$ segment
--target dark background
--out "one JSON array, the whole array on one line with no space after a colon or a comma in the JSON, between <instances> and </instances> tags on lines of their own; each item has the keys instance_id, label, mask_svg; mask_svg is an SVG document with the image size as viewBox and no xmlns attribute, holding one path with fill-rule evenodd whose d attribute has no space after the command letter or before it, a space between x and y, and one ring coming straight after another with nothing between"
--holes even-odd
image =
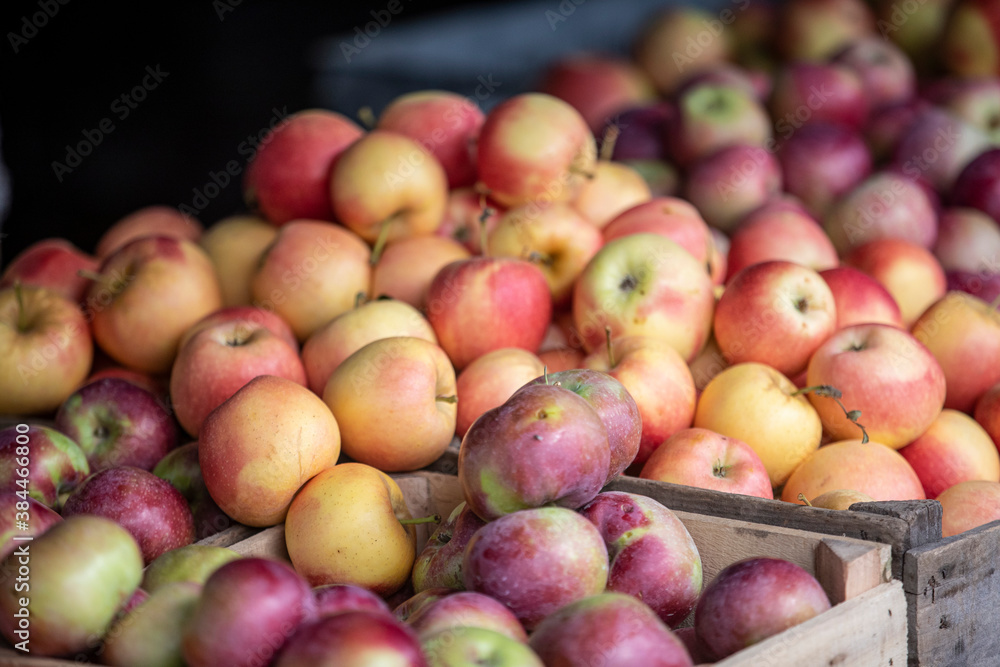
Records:
<instances>
[{"instance_id":1,"label":"dark background","mask_svg":"<svg viewBox=\"0 0 1000 667\"><path fill-rule=\"evenodd\" d=\"M90 253L101 233L118 218L151 203L178 206L192 201L194 188L201 188L232 159L246 160L239 151L241 143L270 123L275 109L293 111L319 105L312 84L315 73L309 55L317 39L347 32L371 20L370 11L386 7L385 0L301 2L219 0L175 5L168 3L110 4L73 0L59 6L55 0L40 0L59 11L13 52L9 33L25 34L24 19L42 11L38 1L6 3L3 10L2 83L0 90L0 125L3 159L9 173L11 196L2 228L2 259L4 264L29 244L49 236L66 237ZM455 0L401 0L406 8L385 31L463 6L501 4ZM75 146L107 118L114 127L76 168L58 180L51 163L67 161L67 145ZM239 182L226 185L199 217L205 225L244 209ZM146 66L168 74L123 120L123 103L114 101L144 80Z\"/></svg>"}]
</instances>

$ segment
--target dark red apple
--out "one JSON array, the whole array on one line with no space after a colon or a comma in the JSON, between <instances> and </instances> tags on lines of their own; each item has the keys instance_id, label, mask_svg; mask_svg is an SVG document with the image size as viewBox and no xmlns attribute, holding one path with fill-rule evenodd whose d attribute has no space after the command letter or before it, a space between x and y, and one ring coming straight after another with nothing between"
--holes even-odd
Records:
<instances>
[{"instance_id":1,"label":"dark red apple","mask_svg":"<svg viewBox=\"0 0 1000 667\"><path fill-rule=\"evenodd\" d=\"M274 667L369 667L375 665L391 665L401 667L427 667L427 663L415 634L411 629L391 616L368 610L347 611L303 624L274 661ZM215 664L240 665L249 663L215 663Z\"/></svg>"},{"instance_id":2,"label":"dark red apple","mask_svg":"<svg viewBox=\"0 0 1000 667\"><path fill-rule=\"evenodd\" d=\"M982 152L968 163L958 175L951 191L951 203L955 206L963 206L975 208L984 212L996 221L1000 221L1000 148L993 148Z\"/></svg>"},{"instance_id":3,"label":"dark red apple","mask_svg":"<svg viewBox=\"0 0 1000 667\"><path fill-rule=\"evenodd\" d=\"M348 611L365 610L384 613L391 616L392 610L383 598L363 587L351 584L330 584L315 587L313 591L316 603L317 613L320 617Z\"/></svg>"},{"instance_id":4,"label":"dark red apple","mask_svg":"<svg viewBox=\"0 0 1000 667\"><path fill-rule=\"evenodd\" d=\"M0 492L23 492L47 506L58 510L61 504L60 496L74 490L91 472L86 457L77 444L64 434L50 427L31 424L24 424L0 430Z\"/></svg>"},{"instance_id":5,"label":"dark red apple","mask_svg":"<svg viewBox=\"0 0 1000 667\"><path fill-rule=\"evenodd\" d=\"M416 593L429 589L444 588L460 590L464 587L462 571L462 562L465 546L478 529L486 524L463 500L430 536L424 548L414 562L411 579Z\"/></svg>"}]
</instances>

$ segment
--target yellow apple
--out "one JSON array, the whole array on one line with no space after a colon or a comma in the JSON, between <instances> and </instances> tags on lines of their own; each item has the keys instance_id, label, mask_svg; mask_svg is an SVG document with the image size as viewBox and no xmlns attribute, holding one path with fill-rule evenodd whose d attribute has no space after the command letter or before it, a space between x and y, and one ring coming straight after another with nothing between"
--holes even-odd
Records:
<instances>
[{"instance_id":1,"label":"yellow apple","mask_svg":"<svg viewBox=\"0 0 1000 667\"><path fill-rule=\"evenodd\" d=\"M235 306L250 305L252 301L250 285L253 274L260 259L267 246L272 243L278 232L278 228L264 220L253 216L232 216L215 223L199 238L199 244L208 255L216 269L222 293L223 306Z\"/></svg>"}]
</instances>

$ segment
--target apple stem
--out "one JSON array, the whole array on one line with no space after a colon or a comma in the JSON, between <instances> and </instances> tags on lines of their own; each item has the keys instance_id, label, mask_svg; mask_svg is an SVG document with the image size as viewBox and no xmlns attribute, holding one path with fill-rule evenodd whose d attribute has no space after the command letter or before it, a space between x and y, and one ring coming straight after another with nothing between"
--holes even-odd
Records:
<instances>
[{"instance_id":1,"label":"apple stem","mask_svg":"<svg viewBox=\"0 0 1000 667\"><path fill-rule=\"evenodd\" d=\"M620 135L620 127L616 124L610 124L603 134L599 159L606 162L611 161L615 145L617 140Z\"/></svg>"},{"instance_id":2,"label":"apple stem","mask_svg":"<svg viewBox=\"0 0 1000 667\"><path fill-rule=\"evenodd\" d=\"M612 343L612 333L610 325L605 325L606 343L609 365L610 369L615 367L615 360L613 352Z\"/></svg>"},{"instance_id":3,"label":"apple stem","mask_svg":"<svg viewBox=\"0 0 1000 667\"><path fill-rule=\"evenodd\" d=\"M400 519L399 521L403 526L431 523L440 523L441 519L441 515L435 514L426 517L406 519Z\"/></svg>"},{"instance_id":4,"label":"apple stem","mask_svg":"<svg viewBox=\"0 0 1000 667\"><path fill-rule=\"evenodd\" d=\"M833 398L844 412L846 417L857 426L861 429L863 435L862 440L863 444L869 442L869 438L865 427L857 421L861 416L861 410L850 410L849 412L840 400L842 396L842 392L831 385L815 385L817 386L805 387L792 393L791 396L797 396L802 394L811 393L821 397Z\"/></svg>"},{"instance_id":5,"label":"apple stem","mask_svg":"<svg viewBox=\"0 0 1000 667\"><path fill-rule=\"evenodd\" d=\"M456 395L450 395L446 396L437 396L435 399L436 401L450 404L456 404L458 399Z\"/></svg>"},{"instance_id":6,"label":"apple stem","mask_svg":"<svg viewBox=\"0 0 1000 667\"><path fill-rule=\"evenodd\" d=\"M595 172L586 170L572 164L568 169L571 174L578 175L582 176L588 179L592 179L596 176Z\"/></svg>"},{"instance_id":7,"label":"apple stem","mask_svg":"<svg viewBox=\"0 0 1000 667\"><path fill-rule=\"evenodd\" d=\"M388 239L392 218L381 221L379 232L372 250L370 261L370 265L375 266L380 258Z\"/></svg>"},{"instance_id":8,"label":"apple stem","mask_svg":"<svg viewBox=\"0 0 1000 667\"><path fill-rule=\"evenodd\" d=\"M803 493L799 493L798 496L798 500L799 500L804 504L811 507L813 506L812 504L806 497Z\"/></svg>"},{"instance_id":9,"label":"apple stem","mask_svg":"<svg viewBox=\"0 0 1000 667\"><path fill-rule=\"evenodd\" d=\"M721 478L725 478L728 471L732 466L723 465L720 459L717 459L713 465L713 476Z\"/></svg>"},{"instance_id":10,"label":"apple stem","mask_svg":"<svg viewBox=\"0 0 1000 667\"><path fill-rule=\"evenodd\" d=\"M376 117L371 107L369 106L363 106L357 111L357 116L360 121L366 128L370 130L374 128L376 124Z\"/></svg>"},{"instance_id":11,"label":"apple stem","mask_svg":"<svg viewBox=\"0 0 1000 667\"><path fill-rule=\"evenodd\" d=\"M544 383L547 385L551 384L549 380L548 374L547 365L543 365L543 375Z\"/></svg>"},{"instance_id":12,"label":"apple stem","mask_svg":"<svg viewBox=\"0 0 1000 667\"><path fill-rule=\"evenodd\" d=\"M367 294L363 291L357 291L354 302L354 309L357 309L361 305L366 302L367 298Z\"/></svg>"},{"instance_id":13,"label":"apple stem","mask_svg":"<svg viewBox=\"0 0 1000 667\"><path fill-rule=\"evenodd\" d=\"M13 288L18 309L17 328L19 332L27 331L28 323L25 311L23 293L21 281L19 279L14 281Z\"/></svg>"},{"instance_id":14,"label":"apple stem","mask_svg":"<svg viewBox=\"0 0 1000 667\"><path fill-rule=\"evenodd\" d=\"M88 280L98 283L106 287L110 287L110 281L103 274L87 269L78 269L77 275Z\"/></svg>"}]
</instances>

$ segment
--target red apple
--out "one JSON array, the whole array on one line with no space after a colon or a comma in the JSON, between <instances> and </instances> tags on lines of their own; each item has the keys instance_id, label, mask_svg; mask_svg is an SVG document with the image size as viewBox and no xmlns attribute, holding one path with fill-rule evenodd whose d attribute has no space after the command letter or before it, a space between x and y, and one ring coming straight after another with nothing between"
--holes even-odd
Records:
<instances>
[{"instance_id":1,"label":"red apple","mask_svg":"<svg viewBox=\"0 0 1000 667\"><path fill-rule=\"evenodd\" d=\"M179 240L198 242L203 232L202 224L195 218L172 207L155 205L141 208L116 221L103 233L96 245L95 254L98 259L103 261L130 242L145 236L166 236Z\"/></svg>"},{"instance_id":2,"label":"red apple","mask_svg":"<svg viewBox=\"0 0 1000 667\"><path fill-rule=\"evenodd\" d=\"M700 212L708 224L725 231L732 231L742 218L782 190L782 174L780 164L772 153L759 146L743 144L731 144L702 157L689 166L684 190L685 196Z\"/></svg>"},{"instance_id":3,"label":"red apple","mask_svg":"<svg viewBox=\"0 0 1000 667\"><path fill-rule=\"evenodd\" d=\"M422 641L437 633L450 630L457 636L471 628L483 628L498 632L516 641L523 643L527 643L527 635L519 620L509 608L496 599L487 595L471 591L460 591L430 600L413 610L405 620Z\"/></svg>"},{"instance_id":4,"label":"red apple","mask_svg":"<svg viewBox=\"0 0 1000 667\"><path fill-rule=\"evenodd\" d=\"M367 610L351 610L302 624L280 652L273 663L274 667L365 667L378 664L389 664L401 667L428 667L427 662L415 633L401 622L385 614Z\"/></svg>"},{"instance_id":5,"label":"red apple","mask_svg":"<svg viewBox=\"0 0 1000 667\"><path fill-rule=\"evenodd\" d=\"M1000 483L976 480L958 483L943 492L935 498L942 505L942 537L947 538L986 524L1000 520Z\"/></svg>"},{"instance_id":6,"label":"red apple","mask_svg":"<svg viewBox=\"0 0 1000 667\"><path fill-rule=\"evenodd\" d=\"M861 78L867 99L872 109L912 99L916 90L916 76L913 63L901 49L887 39L869 35L849 41L832 58L832 62L843 65L853 70Z\"/></svg>"},{"instance_id":7,"label":"red apple","mask_svg":"<svg viewBox=\"0 0 1000 667\"><path fill-rule=\"evenodd\" d=\"M82 302L90 285L89 281L77 274L79 270L96 271L100 265L96 258L84 253L67 240L59 238L48 238L30 245L13 258L0 275L0 289L12 286L17 280L23 285L29 285L46 288L65 297L71 301Z\"/></svg>"},{"instance_id":8,"label":"red apple","mask_svg":"<svg viewBox=\"0 0 1000 667\"><path fill-rule=\"evenodd\" d=\"M412 569L412 580L413 588L416 593L441 588L456 590L463 590L462 561L465 547L473 534L486 523L463 501L438 526L429 537L422 551L417 556Z\"/></svg>"},{"instance_id":9,"label":"red apple","mask_svg":"<svg viewBox=\"0 0 1000 667\"><path fill-rule=\"evenodd\" d=\"M893 163L907 176L912 178L918 175L927 179L937 192L946 193L950 191L960 173L973 159L993 146L989 136L983 131L941 107L932 107L919 112L903 133L893 155Z\"/></svg>"},{"instance_id":10,"label":"red apple","mask_svg":"<svg viewBox=\"0 0 1000 667\"><path fill-rule=\"evenodd\" d=\"M452 238L431 235L405 238L387 244L372 271L371 294L377 298L390 297L422 310L426 307L426 293L435 275L449 263L469 258L471 253L460 243Z\"/></svg>"},{"instance_id":11,"label":"red apple","mask_svg":"<svg viewBox=\"0 0 1000 667\"><path fill-rule=\"evenodd\" d=\"M471 187L454 189L449 192L444 218L434 234L449 238L461 244L472 254L482 254L483 240L495 226L506 209L490 198Z\"/></svg>"},{"instance_id":12,"label":"red apple","mask_svg":"<svg viewBox=\"0 0 1000 667\"><path fill-rule=\"evenodd\" d=\"M1000 148L992 148L981 152L970 161L957 176L950 194L952 205L979 209L996 221L1000 220Z\"/></svg>"},{"instance_id":13,"label":"red apple","mask_svg":"<svg viewBox=\"0 0 1000 667\"><path fill-rule=\"evenodd\" d=\"M727 271L730 278L746 267L762 262L778 260L796 263L819 272L839 266L838 253L829 238L818 223L806 214L797 211L768 206L764 206L746 216L732 232L730 248L727 257Z\"/></svg>"},{"instance_id":14,"label":"red apple","mask_svg":"<svg viewBox=\"0 0 1000 667\"><path fill-rule=\"evenodd\" d=\"M179 348L184 346L188 341L203 329L212 328L225 323L231 323L248 329L266 328L276 337L282 340L294 349L298 350L298 341L289 324L272 310L250 305L223 307L207 315L186 330L179 343Z\"/></svg>"},{"instance_id":15,"label":"red apple","mask_svg":"<svg viewBox=\"0 0 1000 667\"><path fill-rule=\"evenodd\" d=\"M181 494L187 502L192 514L197 539L201 540L224 530L234 524L234 520L224 513L208 492L199 462L198 441L193 441L174 449L161 459L152 470L153 474L171 483Z\"/></svg>"},{"instance_id":16,"label":"red apple","mask_svg":"<svg viewBox=\"0 0 1000 667\"><path fill-rule=\"evenodd\" d=\"M486 411L500 406L517 390L543 373L545 366L536 354L520 348L501 348L482 355L474 360L457 375L456 386L458 401L455 433L459 438L463 437L475 420Z\"/></svg>"},{"instance_id":17,"label":"red apple","mask_svg":"<svg viewBox=\"0 0 1000 667\"><path fill-rule=\"evenodd\" d=\"M868 323L881 323L903 328L903 322L899 307L895 300L886 288L874 278L858 269L846 266L840 266L819 272L833 295L837 314L837 329L857 324Z\"/></svg>"},{"instance_id":18,"label":"red apple","mask_svg":"<svg viewBox=\"0 0 1000 667\"><path fill-rule=\"evenodd\" d=\"M938 238L932 250L945 272L958 271L973 273L983 271L987 273L1000 273L1000 228L994 220L980 211L969 208L949 208L942 211L939 220Z\"/></svg>"},{"instance_id":19,"label":"red apple","mask_svg":"<svg viewBox=\"0 0 1000 667\"><path fill-rule=\"evenodd\" d=\"M313 588L318 618L348 611L363 610L378 612L388 615L392 615L392 610L383 598L363 587L351 584L328 584Z\"/></svg>"},{"instance_id":20,"label":"red apple","mask_svg":"<svg viewBox=\"0 0 1000 667\"><path fill-rule=\"evenodd\" d=\"M929 250L913 243L898 239L876 239L857 247L843 257L844 264L861 270L878 280L891 294L899 306L904 326L911 326L930 305L945 295L946 289L946 278L940 264Z\"/></svg>"},{"instance_id":21,"label":"red apple","mask_svg":"<svg viewBox=\"0 0 1000 667\"><path fill-rule=\"evenodd\" d=\"M727 146L739 144L754 146L765 146L772 138L772 125L765 108L755 96L732 84L703 83L685 90L677 99L677 113L671 120L667 130L667 144L670 156L682 167L687 167L700 158L705 157Z\"/></svg>"},{"instance_id":22,"label":"red apple","mask_svg":"<svg viewBox=\"0 0 1000 667\"><path fill-rule=\"evenodd\" d=\"M819 122L837 124L856 130L863 127L868 117L869 105L861 78L852 70L842 65L812 62L790 62L782 67L776 74L770 105L771 114L774 119L776 133L785 139L806 124Z\"/></svg>"},{"instance_id":23,"label":"red apple","mask_svg":"<svg viewBox=\"0 0 1000 667\"><path fill-rule=\"evenodd\" d=\"M1000 455L995 444L986 431L971 417L957 410L945 409L924 433L898 451L910 464L919 478L928 498L934 498L951 486L968 480L981 480L1000 482Z\"/></svg>"},{"instance_id":24,"label":"red apple","mask_svg":"<svg viewBox=\"0 0 1000 667\"><path fill-rule=\"evenodd\" d=\"M53 428L27 423L13 426L0 430L0 493L19 493L22 497L27 495L48 507L58 510L61 505L60 497L73 491L91 472L85 455L75 441Z\"/></svg>"}]
</instances>

